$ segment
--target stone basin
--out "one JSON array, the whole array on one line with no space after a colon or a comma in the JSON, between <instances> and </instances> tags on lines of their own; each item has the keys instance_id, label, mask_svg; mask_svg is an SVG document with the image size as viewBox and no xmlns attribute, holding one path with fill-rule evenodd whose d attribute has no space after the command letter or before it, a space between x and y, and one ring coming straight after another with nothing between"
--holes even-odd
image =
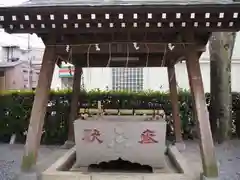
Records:
<instances>
[{"instance_id":1,"label":"stone basin","mask_svg":"<svg viewBox=\"0 0 240 180\"><path fill-rule=\"evenodd\" d=\"M76 147L76 165L82 167L87 167L92 164L98 164L102 162L108 162L112 160L120 159L129 161L133 163L138 163L142 165L148 165L154 168L164 168L164 163L166 147L165 143L166 127L166 121L162 118L155 120L147 120L151 117L141 116L103 116L99 118L95 117L87 118L87 120L78 119L74 122L74 126Z\"/></svg>"},{"instance_id":2,"label":"stone basin","mask_svg":"<svg viewBox=\"0 0 240 180\"><path fill-rule=\"evenodd\" d=\"M194 175L191 167L188 167L188 163L182 155L175 146L171 145L167 147L167 152L165 156L165 167L160 169L153 169L152 173L134 172L121 172L121 170L113 171L103 171L97 172L91 171L86 167L81 167L77 166L76 161L76 147L74 147L68 151L48 168L44 172L40 173L39 179L44 180L191 180L198 179Z\"/></svg>"}]
</instances>

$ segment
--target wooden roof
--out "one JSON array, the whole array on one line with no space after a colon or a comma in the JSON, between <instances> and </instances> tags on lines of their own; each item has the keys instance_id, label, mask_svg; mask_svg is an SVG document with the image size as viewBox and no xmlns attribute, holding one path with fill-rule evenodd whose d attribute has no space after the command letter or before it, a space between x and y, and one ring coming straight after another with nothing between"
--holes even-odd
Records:
<instances>
[{"instance_id":1,"label":"wooden roof","mask_svg":"<svg viewBox=\"0 0 240 180\"><path fill-rule=\"evenodd\" d=\"M22 5L13 7L4 7L0 8L0 25L7 31L11 33L29 33L46 34L50 33L67 34L94 33L124 31L152 31L156 32L173 30L177 31L189 29L196 31L200 30L209 32L214 31L222 31L227 30L231 31L240 29L239 17L238 13L240 13L240 3L226 3L230 0L219 0L223 3L215 3L218 1L210 0L202 0L203 3L198 3L201 1L195 1L191 0L187 1L180 0L170 1L167 5L165 1L141 1L143 5L137 5L139 1L106 1L109 3L96 3L96 6L91 5L91 1L87 4L80 0L73 2L83 2L74 4L69 1L68 5L66 0L61 0L62 3L54 3L57 0L52 0L53 4L46 4L47 0L38 1L34 0L30 3L26 3ZM121 2L129 2L125 5L122 5Z\"/></svg>"},{"instance_id":2,"label":"wooden roof","mask_svg":"<svg viewBox=\"0 0 240 180\"><path fill-rule=\"evenodd\" d=\"M50 6L48 5L55 6L67 6L71 5L78 6L87 5L94 6L113 5L191 5L210 4L230 4L234 2L235 1L229 0L30 0L20 5L21 6L32 6L30 7L37 6Z\"/></svg>"},{"instance_id":3,"label":"wooden roof","mask_svg":"<svg viewBox=\"0 0 240 180\"><path fill-rule=\"evenodd\" d=\"M67 0L33 0L19 6L11 7L4 7L0 8L0 24L8 33L36 33L41 37L46 45L58 45L57 54L68 59L69 53L65 49L67 44L73 49L72 53L72 57L81 61L81 66L88 66L103 67L109 64L109 44L111 44L111 57L123 57L127 54L126 47L129 48L128 57L138 57L138 61L131 61L133 67L135 62L135 66L145 66L147 61L150 66L158 66L163 64L160 60L166 58L175 60L185 55L189 49L185 47L191 45L204 46L207 42L211 32L216 31L238 31L240 28L240 3L234 3L229 0L176 0L164 1L133 0L129 1L125 0L103 0L99 1ZM167 53L164 51L170 42L173 46L184 45L185 49L175 50L173 51L167 48ZM140 51L133 50L133 41L141 44ZM102 47L100 52L94 52L93 44L98 44ZM114 42L116 46L123 46L120 44L125 43L125 48L114 51ZM114 66L121 66L126 63L117 61L110 65ZM187 38L189 33L194 34L194 39ZM168 64L164 62L164 66ZM86 60L90 60L90 63ZM96 59L102 59L101 61Z\"/></svg>"}]
</instances>

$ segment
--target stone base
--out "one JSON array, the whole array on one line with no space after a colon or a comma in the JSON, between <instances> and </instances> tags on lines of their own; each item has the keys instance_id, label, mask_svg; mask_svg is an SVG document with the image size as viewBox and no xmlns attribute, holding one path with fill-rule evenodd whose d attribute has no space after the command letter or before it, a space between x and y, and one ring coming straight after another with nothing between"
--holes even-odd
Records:
<instances>
[{"instance_id":1,"label":"stone base","mask_svg":"<svg viewBox=\"0 0 240 180\"><path fill-rule=\"evenodd\" d=\"M180 167L183 171L183 173L172 172L168 171L167 173L159 172L155 172L151 174L149 173L125 173L117 172L119 173L114 172L94 173L86 173L86 171L74 171L73 169L69 170L66 170L66 167L69 166L70 162L75 159L76 155L76 149L75 147L67 151L63 156L62 156L53 164L46 170L41 174L41 180L121 180L161 180L159 179L168 180L194 180L197 178L194 178L190 175L186 173L185 167ZM184 163L179 163L179 167L180 166ZM176 148L175 146L175 151L179 151ZM174 153L173 150L169 150L169 151Z\"/></svg>"},{"instance_id":2,"label":"stone base","mask_svg":"<svg viewBox=\"0 0 240 180\"><path fill-rule=\"evenodd\" d=\"M220 178L216 177L208 177L204 176L201 172L200 176L200 180L218 180Z\"/></svg>"},{"instance_id":3,"label":"stone base","mask_svg":"<svg viewBox=\"0 0 240 180\"><path fill-rule=\"evenodd\" d=\"M186 148L186 146L184 142L183 141L181 142L176 142L175 145L180 152L184 151Z\"/></svg>"},{"instance_id":4,"label":"stone base","mask_svg":"<svg viewBox=\"0 0 240 180\"><path fill-rule=\"evenodd\" d=\"M62 148L66 149L70 149L75 146L75 143L72 141L67 140L62 147Z\"/></svg>"},{"instance_id":5,"label":"stone base","mask_svg":"<svg viewBox=\"0 0 240 180\"><path fill-rule=\"evenodd\" d=\"M185 158L183 156L179 151L177 147L175 146L168 146L168 152L167 150L168 156L174 165L176 166L180 173L186 174L191 176L193 175L192 172L191 167L189 167L187 162Z\"/></svg>"}]
</instances>

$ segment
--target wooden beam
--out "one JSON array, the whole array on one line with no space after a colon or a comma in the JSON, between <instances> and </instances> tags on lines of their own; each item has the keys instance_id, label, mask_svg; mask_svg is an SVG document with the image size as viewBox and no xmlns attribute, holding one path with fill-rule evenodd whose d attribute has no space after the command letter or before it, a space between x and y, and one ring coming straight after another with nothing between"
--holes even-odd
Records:
<instances>
[{"instance_id":1,"label":"wooden beam","mask_svg":"<svg viewBox=\"0 0 240 180\"><path fill-rule=\"evenodd\" d=\"M87 54L85 53L94 54L111 54L122 53L127 54L127 53L131 54L152 53L184 53L189 52L190 49L193 44L186 44L188 45L180 44L171 44L165 43L167 44L161 43L163 44L152 43L146 44L148 43L111 43L107 44L97 44L89 45L69 46L69 50L67 53L66 48L66 46L57 46L57 48L56 53L60 55L69 54L70 49L73 55L74 54ZM203 52L206 50L205 45L200 45L197 48L198 51Z\"/></svg>"},{"instance_id":2,"label":"wooden beam","mask_svg":"<svg viewBox=\"0 0 240 180\"><path fill-rule=\"evenodd\" d=\"M74 128L73 124L75 119L76 121L79 107L78 105L80 90L81 81L82 69L80 66L75 66L75 69L73 81L72 95L71 100L69 119L68 132L68 139L65 145L69 147L66 148L72 148L68 146L74 145L75 140L74 139Z\"/></svg>"},{"instance_id":3,"label":"wooden beam","mask_svg":"<svg viewBox=\"0 0 240 180\"><path fill-rule=\"evenodd\" d=\"M55 64L55 48L53 47L49 47L45 49L45 50L43 58L42 65L39 78L35 96L31 113L30 121L28 129L27 137L24 152L22 163L22 170L25 171L31 170L36 163L37 159L38 151L42 134L42 130L48 102L49 93L53 75Z\"/></svg>"},{"instance_id":4,"label":"wooden beam","mask_svg":"<svg viewBox=\"0 0 240 180\"><path fill-rule=\"evenodd\" d=\"M177 88L177 84L175 71L175 67L173 66L169 66L168 69L168 78L169 82L170 96L172 108L172 112L174 124L174 128L175 138L176 142L182 142L181 124L181 122L179 110L178 95Z\"/></svg>"},{"instance_id":5,"label":"wooden beam","mask_svg":"<svg viewBox=\"0 0 240 180\"><path fill-rule=\"evenodd\" d=\"M187 61L186 61L189 80L191 91L191 92L193 99L195 113L195 117L197 122L199 132L200 142L200 149L202 161L203 171L203 175L206 177L217 177L218 175L218 168L216 158L213 141L210 127L209 116L207 107L205 97L202 79L199 61L199 57L196 51L193 49L188 55Z\"/></svg>"},{"instance_id":6,"label":"wooden beam","mask_svg":"<svg viewBox=\"0 0 240 180\"><path fill-rule=\"evenodd\" d=\"M36 23L35 28L31 28L31 24L27 23L20 24L20 22L15 23L11 24L0 24L1 28L5 29L6 32L11 33L28 33L43 34L47 35L52 34L67 34L76 35L79 33L84 34L91 33L89 34L100 33L106 33L106 32L110 34L119 32L119 31L128 33L126 32L130 31L135 32L143 32L147 31L153 33L162 32L160 33L170 32L177 33L175 32L182 31L192 31L200 33L205 32L217 32L215 31L227 32L231 31L232 32L236 32L240 30L240 24L237 20L234 25L235 26L229 26L229 22L224 22L222 23L222 27L217 27L217 22L212 22L213 26L209 27L206 27L206 23L201 22L199 27L194 27L192 22L190 27L183 27L182 28L181 23L174 23L176 24L175 28L169 27L169 23L164 24L165 28L151 27L153 28L141 27L140 27L136 29L133 27L128 26L127 28L122 28L119 24L117 28L103 28L99 29L99 28L95 26L88 29L86 28L74 28L74 25L71 23L67 23L58 24L56 28L52 29L52 24L49 23L44 25L45 27L46 28L42 28L42 24L38 22ZM66 24L68 28L64 28L62 27ZM87 26L84 24L79 24L79 26ZM15 26L11 29L10 27L11 25ZM21 28L22 24L25 28L23 29ZM155 23L155 27L157 23L158 22Z\"/></svg>"},{"instance_id":7,"label":"wooden beam","mask_svg":"<svg viewBox=\"0 0 240 180\"><path fill-rule=\"evenodd\" d=\"M167 60L172 58L177 60L178 54L170 54L166 53L164 57L162 52L162 54L148 54L150 55L144 54L132 54L128 57L127 54L118 53L120 54L115 54L110 57L110 55L108 54L92 54L86 55L88 54L80 55L73 55L72 58L69 58L69 63L71 59L72 61L73 59L72 63L76 63L82 67L134 67L162 67L166 66ZM62 58L68 60L68 56L62 56Z\"/></svg>"},{"instance_id":8,"label":"wooden beam","mask_svg":"<svg viewBox=\"0 0 240 180\"><path fill-rule=\"evenodd\" d=\"M150 31L149 28L146 32L146 30L138 31L124 31L118 30L115 32L111 32L105 31L100 33L96 32L80 33L74 34L64 33L60 31L46 33L40 33L38 34L43 40L45 42L50 33L51 33L51 36L56 38L57 39L56 44L59 45L78 45L85 44L90 45L88 44L109 43L124 43L122 42L129 43L137 42L140 43L170 43L175 44L173 43L190 44L196 43L201 44L206 44L207 40L208 40L209 34L208 32L200 32L195 34L195 40L191 41L184 39L181 33L183 33L187 30L180 31L182 30L174 31L170 30L165 32L159 32L159 30L155 32ZM54 44L49 44L52 45Z\"/></svg>"}]
</instances>

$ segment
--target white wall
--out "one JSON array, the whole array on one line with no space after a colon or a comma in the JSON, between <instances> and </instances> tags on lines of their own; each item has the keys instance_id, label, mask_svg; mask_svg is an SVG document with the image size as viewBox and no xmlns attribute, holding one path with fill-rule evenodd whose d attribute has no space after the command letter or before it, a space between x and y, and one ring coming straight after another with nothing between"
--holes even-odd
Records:
<instances>
[{"instance_id":1,"label":"white wall","mask_svg":"<svg viewBox=\"0 0 240 180\"><path fill-rule=\"evenodd\" d=\"M176 65L176 74L177 80L179 87L184 89L189 90L189 84L186 65L185 63L180 63ZM209 62L201 62L200 65L201 70L202 74L203 83L204 91L206 92L210 92L210 66Z\"/></svg>"},{"instance_id":2,"label":"white wall","mask_svg":"<svg viewBox=\"0 0 240 180\"><path fill-rule=\"evenodd\" d=\"M111 68L84 68L83 70L84 82L86 90L89 90L98 88L101 90L106 90L107 85L111 90L112 86L112 79ZM168 79L167 68L161 68L144 68L143 72L144 74L144 91L149 89L153 90L168 91L169 89ZM186 90L189 90L189 84L186 66L185 62L179 63L175 66L177 82L179 87ZM206 61L202 61L200 64L205 92L210 92L210 64ZM240 91L240 84L238 79L240 68L240 61L232 61L232 91ZM56 65L55 69L51 88L56 89L61 86L61 80L58 73L59 69Z\"/></svg>"},{"instance_id":3,"label":"white wall","mask_svg":"<svg viewBox=\"0 0 240 180\"><path fill-rule=\"evenodd\" d=\"M168 79L167 70L166 68L162 68L159 67L155 68L144 68L143 72L144 74L144 85L143 85L145 90L149 89L153 90L157 90L166 91L168 90Z\"/></svg>"},{"instance_id":4,"label":"white wall","mask_svg":"<svg viewBox=\"0 0 240 180\"><path fill-rule=\"evenodd\" d=\"M144 89L148 89L164 91L168 91L169 89L169 84L168 79L167 68L144 68L144 77L146 77L144 80ZM175 66L176 76L177 81L179 88L189 90L189 84L186 66L187 65L183 62L184 63L179 63ZM210 75L209 63L202 63L200 64L201 68L202 76L203 77L204 89L207 92L211 91L210 90L210 79L209 77Z\"/></svg>"},{"instance_id":5,"label":"white wall","mask_svg":"<svg viewBox=\"0 0 240 180\"><path fill-rule=\"evenodd\" d=\"M148 68L144 68L144 89L151 89L155 90L168 91L169 89L168 79L167 68L154 68L150 69ZM179 87L184 89L189 90L189 83L187 73L186 64L184 63L178 63L175 68L176 70L176 76ZM240 67L240 62L238 61L233 61L232 64L232 74L231 72L232 78L232 91L240 91L239 75ZM205 92L210 92L210 66L209 62L201 62L200 66L201 68L202 75L204 87ZM162 88L159 87L162 86Z\"/></svg>"},{"instance_id":6,"label":"white wall","mask_svg":"<svg viewBox=\"0 0 240 180\"><path fill-rule=\"evenodd\" d=\"M60 69L56 64L55 67L54 72L51 85L51 89L56 90L60 89L62 87L61 84L61 78L59 78L59 69Z\"/></svg>"},{"instance_id":7,"label":"white wall","mask_svg":"<svg viewBox=\"0 0 240 180\"><path fill-rule=\"evenodd\" d=\"M0 62L3 62L3 56L4 58L3 49L0 45Z\"/></svg>"},{"instance_id":8,"label":"white wall","mask_svg":"<svg viewBox=\"0 0 240 180\"><path fill-rule=\"evenodd\" d=\"M84 68L83 71L85 89L88 90L99 88L100 90L105 90L107 85L109 89L112 89L112 79L111 68ZM144 74L144 90L149 90L147 89L162 91L168 91L169 89L168 79L167 68L161 68L144 68L143 72ZM189 90L189 84L186 66L185 62L179 63L175 66L177 82L179 87L186 90ZM210 63L206 61L202 61L200 64L205 92L210 92ZM239 77L240 65L240 61L232 61L232 91L240 91L240 84L238 79ZM58 76L59 68L56 66L51 87L54 89L57 89L57 87L61 87L61 80Z\"/></svg>"},{"instance_id":9,"label":"white wall","mask_svg":"<svg viewBox=\"0 0 240 180\"><path fill-rule=\"evenodd\" d=\"M86 90L89 90L99 88L101 90L105 90L107 85L108 86L110 90L112 87L112 79L111 68L83 68L83 72L84 82Z\"/></svg>"},{"instance_id":10,"label":"white wall","mask_svg":"<svg viewBox=\"0 0 240 180\"><path fill-rule=\"evenodd\" d=\"M189 90L189 84L187 72L186 65L185 63L178 63L176 66L176 76L179 87L185 89ZM209 62L201 62L200 65L202 76L204 88L205 92L210 92L210 66Z\"/></svg>"}]
</instances>

